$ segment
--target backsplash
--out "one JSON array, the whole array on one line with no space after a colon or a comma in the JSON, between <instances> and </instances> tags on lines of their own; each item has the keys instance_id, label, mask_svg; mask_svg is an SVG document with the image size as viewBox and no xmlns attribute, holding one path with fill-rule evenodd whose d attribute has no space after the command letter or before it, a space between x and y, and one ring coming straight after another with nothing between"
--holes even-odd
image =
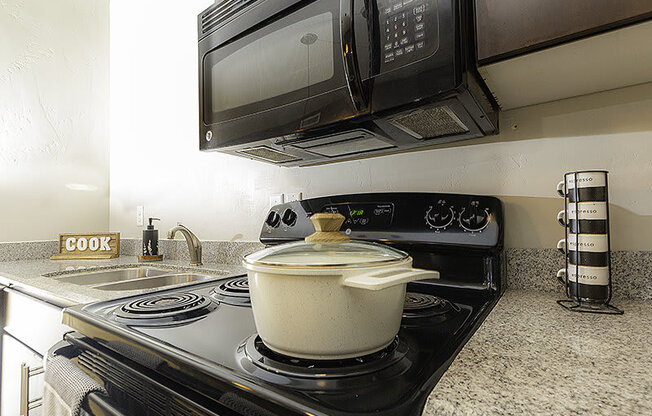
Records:
<instances>
[{"instance_id":1,"label":"backsplash","mask_svg":"<svg viewBox=\"0 0 652 416\"><path fill-rule=\"evenodd\" d=\"M202 259L203 263L214 263L236 265L240 265L242 258L246 255L259 250L265 246L258 242L238 242L216 241L202 241ZM164 259L175 260L190 260L189 253L185 240L173 240L161 239L159 242L159 254L164 254ZM121 239L120 254L124 256L136 256L142 254L141 239Z\"/></svg>"},{"instance_id":2,"label":"backsplash","mask_svg":"<svg viewBox=\"0 0 652 416\"><path fill-rule=\"evenodd\" d=\"M51 256L57 253L58 247L58 241L54 240L48 241L7 242L0 242L0 262L27 260L32 260L47 259Z\"/></svg>"},{"instance_id":3,"label":"backsplash","mask_svg":"<svg viewBox=\"0 0 652 416\"><path fill-rule=\"evenodd\" d=\"M243 257L264 247L261 243L257 242L202 241L203 262L234 265L240 265ZM0 262L27 260L40 260L49 258L57 252L58 242L52 241L8 242L0 242ZM167 240L161 239L159 243L159 253L164 255L164 260L189 260L189 253L185 240ZM136 256L142 253L141 239L124 239L120 239L120 256Z\"/></svg>"},{"instance_id":4,"label":"backsplash","mask_svg":"<svg viewBox=\"0 0 652 416\"><path fill-rule=\"evenodd\" d=\"M557 292L564 297L563 285L556 278L557 271L565 266L563 257L557 249L523 249L509 248L505 250L507 273L507 288L512 289L553 292ZM612 266L613 296L614 300L627 299L652 300L652 276L649 272L652 268L652 251L612 251Z\"/></svg>"},{"instance_id":5,"label":"backsplash","mask_svg":"<svg viewBox=\"0 0 652 416\"><path fill-rule=\"evenodd\" d=\"M506 287L512 289L559 293L560 297L564 295L562 286L555 277L558 270L564 267L563 258L556 249L539 249L529 248L525 249L507 248L505 254L507 271L506 278ZM652 251L613 251L612 256L612 266L614 294L614 300L623 299L634 299L652 301L652 276L649 272L652 268ZM240 265L243 257L264 247L260 242L254 242L202 241L203 261L206 265L212 263L232 265ZM0 262L47 259L57 251L57 241L34 241L32 242L8 242L0 243ZM161 239L159 243L159 253L164 254L164 260L189 260L189 253L185 240L171 240ZM120 252L121 256L136 256L141 253L141 240L122 238Z\"/></svg>"}]
</instances>

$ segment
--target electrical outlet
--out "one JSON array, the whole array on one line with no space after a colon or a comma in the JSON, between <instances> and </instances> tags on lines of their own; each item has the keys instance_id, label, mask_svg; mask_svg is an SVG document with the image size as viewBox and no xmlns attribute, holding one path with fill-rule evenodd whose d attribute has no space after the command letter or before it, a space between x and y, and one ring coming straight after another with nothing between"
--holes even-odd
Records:
<instances>
[{"instance_id":1,"label":"electrical outlet","mask_svg":"<svg viewBox=\"0 0 652 416\"><path fill-rule=\"evenodd\" d=\"M296 192L294 193L287 193L286 198L286 202L298 201L302 200L302 192Z\"/></svg>"},{"instance_id":2,"label":"electrical outlet","mask_svg":"<svg viewBox=\"0 0 652 416\"><path fill-rule=\"evenodd\" d=\"M270 201L269 199L270 204L270 208L276 205L283 204L284 202L284 194L275 194L270 196Z\"/></svg>"},{"instance_id":3,"label":"electrical outlet","mask_svg":"<svg viewBox=\"0 0 652 416\"><path fill-rule=\"evenodd\" d=\"M144 224L144 206L137 206L136 209L136 225L139 226L143 226Z\"/></svg>"}]
</instances>

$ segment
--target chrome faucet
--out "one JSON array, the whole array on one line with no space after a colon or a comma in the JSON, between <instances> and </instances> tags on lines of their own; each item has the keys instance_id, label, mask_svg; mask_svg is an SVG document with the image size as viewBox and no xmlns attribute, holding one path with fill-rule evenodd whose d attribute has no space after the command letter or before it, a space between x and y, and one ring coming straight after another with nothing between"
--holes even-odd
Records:
<instances>
[{"instance_id":1,"label":"chrome faucet","mask_svg":"<svg viewBox=\"0 0 652 416\"><path fill-rule=\"evenodd\" d=\"M174 239L175 233L178 231L182 233L185 238L189 250L190 260L190 265L202 265L202 248L201 243L194 233L180 223L176 226L169 230L167 235L169 239Z\"/></svg>"}]
</instances>

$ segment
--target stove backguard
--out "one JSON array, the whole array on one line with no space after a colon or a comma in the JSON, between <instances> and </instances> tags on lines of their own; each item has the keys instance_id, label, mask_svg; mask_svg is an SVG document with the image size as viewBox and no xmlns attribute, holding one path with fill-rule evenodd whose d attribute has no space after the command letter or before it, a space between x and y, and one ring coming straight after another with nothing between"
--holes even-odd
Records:
<instances>
[{"instance_id":1,"label":"stove backguard","mask_svg":"<svg viewBox=\"0 0 652 416\"><path fill-rule=\"evenodd\" d=\"M303 239L314 231L309 217L315 212L339 212L346 218L341 230L351 238L391 245L407 252L412 256L415 267L440 271L440 280L432 283L447 286L456 286L501 292L500 273L504 234L502 201L494 197L470 195L430 193L369 193L314 198L277 205L270 209L261 230L260 241L268 245Z\"/></svg>"}]
</instances>

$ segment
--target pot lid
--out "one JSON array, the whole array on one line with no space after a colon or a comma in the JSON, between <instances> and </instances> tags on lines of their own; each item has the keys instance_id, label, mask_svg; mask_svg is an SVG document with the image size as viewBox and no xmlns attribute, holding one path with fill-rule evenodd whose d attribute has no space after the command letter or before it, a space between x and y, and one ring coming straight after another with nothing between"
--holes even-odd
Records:
<instances>
[{"instance_id":1,"label":"pot lid","mask_svg":"<svg viewBox=\"0 0 652 416\"><path fill-rule=\"evenodd\" d=\"M404 252L382 244L353 240L338 231L344 220L344 216L340 214L324 213L318 213L310 216L317 232L305 238L305 241L299 241L271 247L246 256L244 260L249 264L277 266L311 267L336 266L366 266L376 263L394 262L408 258L408 254Z\"/></svg>"}]
</instances>

